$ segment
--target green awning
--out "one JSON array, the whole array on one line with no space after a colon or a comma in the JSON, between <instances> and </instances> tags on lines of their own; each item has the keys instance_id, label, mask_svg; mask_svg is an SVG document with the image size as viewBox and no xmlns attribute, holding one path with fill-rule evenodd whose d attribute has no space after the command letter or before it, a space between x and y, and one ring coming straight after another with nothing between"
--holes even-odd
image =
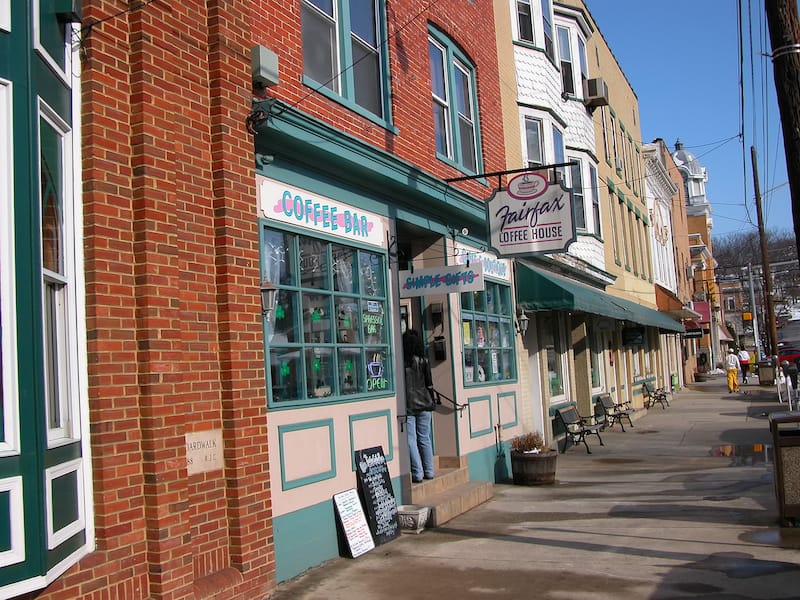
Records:
<instances>
[{"instance_id":1,"label":"green awning","mask_svg":"<svg viewBox=\"0 0 800 600\"><path fill-rule=\"evenodd\" d=\"M683 332L684 326L668 316L657 311L611 295L601 290L517 261L515 274L517 305L527 311L573 311L600 315L618 320L625 320L670 331Z\"/></svg>"}]
</instances>

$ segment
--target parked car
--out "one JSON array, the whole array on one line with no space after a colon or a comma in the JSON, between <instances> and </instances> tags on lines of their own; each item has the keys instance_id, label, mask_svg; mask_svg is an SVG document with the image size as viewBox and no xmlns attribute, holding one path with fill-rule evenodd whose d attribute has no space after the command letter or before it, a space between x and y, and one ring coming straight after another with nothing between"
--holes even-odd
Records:
<instances>
[{"instance_id":1,"label":"parked car","mask_svg":"<svg viewBox=\"0 0 800 600\"><path fill-rule=\"evenodd\" d=\"M800 344L790 344L788 343L782 346L779 343L778 358L779 364L785 360L791 363L795 363L800 361Z\"/></svg>"}]
</instances>

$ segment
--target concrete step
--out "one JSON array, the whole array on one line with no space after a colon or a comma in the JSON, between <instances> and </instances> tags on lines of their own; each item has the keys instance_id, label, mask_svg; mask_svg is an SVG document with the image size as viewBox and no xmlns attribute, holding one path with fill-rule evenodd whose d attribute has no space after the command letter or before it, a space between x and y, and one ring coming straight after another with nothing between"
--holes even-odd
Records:
<instances>
[{"instance_id":1,"label":"concrete step","mask_svg":"<svg viewBox=\"0 0 800 600\"><path fill-rule=\"evenodd\" d=\"M493 495L493 484L489 482L474 482L469 480L469 471L466 459L457 457L444 457L434 456L436 476L432 479L411 485L410 496L410 503L417 505L431 506L427 527L436 527L490 499Z\"/></svg>"},{"instance_id":2,"label":"concrete step","mask_svg":"<svg viewBox=\"0 0 800 600\"><path fill-rule=\"evenodd\" d=\"M429 496L424 504L431 507L427 527L432 528L438 527L452 519L491 499L493 495L493 483L484 481L468 481L457 486Z\"/></svg>"}]
</instances>

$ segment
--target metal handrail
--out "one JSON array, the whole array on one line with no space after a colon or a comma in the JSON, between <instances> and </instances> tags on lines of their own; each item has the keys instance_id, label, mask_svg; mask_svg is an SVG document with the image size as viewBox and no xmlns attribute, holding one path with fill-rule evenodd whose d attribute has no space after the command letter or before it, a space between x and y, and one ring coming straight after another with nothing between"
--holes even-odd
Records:
<instances>
[{"instance_id":1,"label":"metal handrail","mask_svg":"<svg viewBox=\"0 0 800 600\"><path fill-rule=\"evenodd\" d=\"M468 407L468 404L462 404L457 402L453 399L449 397L435 389L433 389L434 396L434 400L437 405L442 405L442 398L452 404L455 409L459 412L459 416L463 417L463 413L464 409Z\"/></svg>"}]
</instances>

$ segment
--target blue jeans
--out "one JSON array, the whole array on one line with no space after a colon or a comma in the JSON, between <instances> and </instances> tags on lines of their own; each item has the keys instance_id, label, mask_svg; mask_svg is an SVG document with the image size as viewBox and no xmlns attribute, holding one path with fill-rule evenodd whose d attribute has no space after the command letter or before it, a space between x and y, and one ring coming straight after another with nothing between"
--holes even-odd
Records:
<instances>
[{"instance_id":1,"label":"blue jeans","mask_svg":"<svg viewBox=\"0 0 800 600\"><path fill-rule=\"evenodd\" d=\"M424 411L415 415L407 414L407 433L410 452L411 472L413 480L422 480L423 476L427 478L433 478L434 474L433 455L433 450L431 438L432 420L432 411Z\"/></svg>"}]
</instances>

